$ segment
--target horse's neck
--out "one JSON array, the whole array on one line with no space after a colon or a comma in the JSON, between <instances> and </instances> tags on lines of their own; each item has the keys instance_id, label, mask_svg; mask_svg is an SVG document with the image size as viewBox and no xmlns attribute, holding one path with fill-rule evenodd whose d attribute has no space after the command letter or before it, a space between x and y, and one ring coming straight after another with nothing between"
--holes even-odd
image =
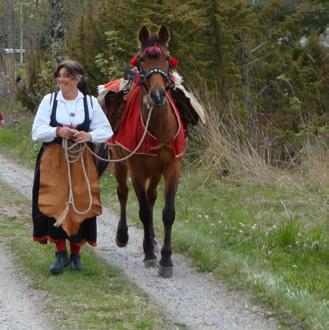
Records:
<instances>
[{"instance_id":1,"label":"horse's neck","mask_svg":"<svg viewBox=\"0 0 329 330\"><path fill-rule=\"evenodd\" d=\"M148 130L152 135L156 137L159 142L166 144L170 142L176 135L179 128L177 117L168 100L166 106L160 107L155 107L153 108ZM143 112L143 116L144 124L146 124L147 118L150 110L146 108L144 104Z\"/></svg>"}]
</instances>

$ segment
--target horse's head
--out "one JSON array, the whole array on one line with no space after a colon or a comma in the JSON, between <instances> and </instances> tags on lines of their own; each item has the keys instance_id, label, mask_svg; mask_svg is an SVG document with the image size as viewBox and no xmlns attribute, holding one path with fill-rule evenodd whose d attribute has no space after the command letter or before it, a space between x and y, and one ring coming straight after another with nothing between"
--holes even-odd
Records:
<instances>
[{"instance_id":1,"label":"horse's head","mask_svg":"<svg viewBox=\"0 0 329 330\"><path fill-rule=\"evenodd\" d=\"M162 106L167 102L166 95L166 90L170 83L169 69L171 64L169 53L166 47L169 39L169 33L166 27L163 25L155 35L150 35L149 29L145 26L141 28L139 33L140 49L137 58L137 66L141 75L141 84L145 87L148 92L148 98L151 104L155 106Z\"/></svg>"}]
</instances>

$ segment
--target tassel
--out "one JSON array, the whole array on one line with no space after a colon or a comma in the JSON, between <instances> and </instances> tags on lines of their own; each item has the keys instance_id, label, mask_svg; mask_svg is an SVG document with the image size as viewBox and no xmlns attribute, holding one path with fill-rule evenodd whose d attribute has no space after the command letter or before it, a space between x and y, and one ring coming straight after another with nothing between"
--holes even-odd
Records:
<instances>
[{"instance_id":1,"label":"tassel","mask_svg":"<svg viewBox=\"0 0 329 330\"><path fill-rule=\"evenodd\" d=\"M148 47L144 49L143 55L151 57L159 57L161 55L161 51L160 47L156 46L158 45L154 45L149 47Z\"/></svg>"},{"instance_id":2,"label":"tassel","mask_svg":"<svg viewBox=\"0 0 329 330\"><path fill-rule=\"evenodd\" d=\"M131 59L130 64L134 66L137 66L138 64L138 55L136 54L137 55L133 55L135 56Z\"/></svg>"},{"instance_id":3,"label":"tassel","mask_svg":"<svg viewBox=\"0 0 329 330\"><path fill-rule=\"evenodd\" d=\"M179 64L179 61L172 56L170 54L169 60L171 67L174 68Z\"/></svg>"}]
</instances>

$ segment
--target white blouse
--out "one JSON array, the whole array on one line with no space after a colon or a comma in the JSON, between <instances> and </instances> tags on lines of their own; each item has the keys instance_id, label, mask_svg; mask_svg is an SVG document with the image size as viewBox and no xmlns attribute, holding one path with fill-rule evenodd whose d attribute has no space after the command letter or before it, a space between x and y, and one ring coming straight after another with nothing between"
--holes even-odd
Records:
<instances>
[{"instance_id":1,"label":"white blouse","mask_svg":"<svg viewBox=\"0 0 329 330\"><path fill-rule=\"evenodd\" d=\"M50 126L50 119L52 110L54 94L51 101L51 94L49 94L44 97L39 106L32 127L32 140L40 142L52 142L56 137L56 127ZM60 90L57 95L57 101L56 118L57 122L66 125L76 126L82 123L85 119L84 110L83 95L79 90L77 97L73 100L65 100ZM90 122L89 132L92 138L91 142L96 143L101 143L107 141L113 134L111 126L108 120L95 97L91 96L92 100L87 95L87 100Z\"/></svg>"}]
</instances>

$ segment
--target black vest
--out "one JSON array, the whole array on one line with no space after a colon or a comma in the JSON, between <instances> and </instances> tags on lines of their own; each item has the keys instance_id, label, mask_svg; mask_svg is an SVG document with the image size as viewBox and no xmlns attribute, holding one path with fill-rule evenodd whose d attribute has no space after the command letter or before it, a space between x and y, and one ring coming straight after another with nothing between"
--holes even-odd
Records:
<instances>
[{"instance_id":1,"label":"black vest","mask_svg":"<svg viewBox=\"0 0 329 330\"><path fill-rule=\"evenodd\" d=\"M89 132L90 124L90 120L87 101L87 97L88 96L84 95L83 100L84 106L84 110L85 118L83 122L75 127L76 130L82 131ZM62 126L64 125L58 122L57 122L56 118L57 104L58 104L57 97L58 92L52 94L50 102L51 103L53 98L54 98L50 120L50 126L55 127ZM61 144L62 143L62 139L61 137L57 137L50 143L57 143ZM92 100L90 96L91 106L92 104Z\"/></svg>"}]
</instances>

